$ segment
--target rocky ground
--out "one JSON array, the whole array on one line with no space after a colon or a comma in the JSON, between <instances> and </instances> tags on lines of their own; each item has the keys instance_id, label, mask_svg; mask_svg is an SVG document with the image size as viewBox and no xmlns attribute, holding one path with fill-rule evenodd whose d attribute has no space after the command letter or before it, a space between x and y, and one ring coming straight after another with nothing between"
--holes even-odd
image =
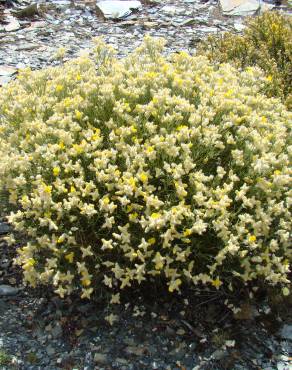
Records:
<instances>
[{"instance_id":1,"label":"rocky ground","mask_svg":"<svg viewBox=\"0 0 292 370\"><path fill-rule=\"evenodd\" d=\"M217 0L141 0L141 6L135 11L124 17L117 19L106 18L96 4L96 0L0 0L0 85L10 80L19 68L29 66L34 69L58 63L55 58L58 48L63 47L67 49L66 59L78 54L81 50L91 48L92 37L101 36L119 50L119 54L123 55L139 45L143 37L147 34L158 37L164 37L167 41L167 51L185 50L193 52L196 44L208 34L228 31L241 32L244 27L243 23L244 17L224 15ZM261 8L257 9L256 14L268 7L274 7L276 2L277 9L286 12L291 12L290 0L266 0L267 2L260 1ZM219 0L231 3L237 0ZM258 0L249 0L257 3Z\"/></svg>"},{"instance_id":2,"label":"rocky ground","mask_svg":"<svg viewBox=\"0 0 292 370\"><path fill-rule=\"evenodd\" d=\"M134 292L127 299L128 303L117 306L115 313L120 318L114 326L110 326L103 318L110 312L102 296L96 297L94 302L80 301L76 296L62 300L46 289L39 288L33 290L22 285L20 270L11 263L18 245L8 247L4 239L9 229L6 224L0 223L0 283L0 369L47 370L63 369L68 370L120 369L125 370L155 369L168 370L218 370L222 369L239 370L291 370L292 342L292 317L288 307L277 307L281 302L271 304L265 298L252 305L246 302L241 305L242 311L235 316L223 304L226 294L209 291L189 291L182 297L170 299L151 291L151 286L142 297L140 292Z\"/></svg>"}]
</instances>

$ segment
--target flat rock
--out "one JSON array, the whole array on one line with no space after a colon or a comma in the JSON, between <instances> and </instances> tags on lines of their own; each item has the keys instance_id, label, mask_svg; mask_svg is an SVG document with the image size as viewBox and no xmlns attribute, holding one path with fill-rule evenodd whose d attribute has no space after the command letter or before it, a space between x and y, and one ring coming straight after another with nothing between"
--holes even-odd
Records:
<instances>
[{"instance_id":1,"label":"flat rock","mask_svg":"<svg viewBox=\"0 0 292 370\"><path fill-rule=\"evenodd\" d=\"M125 348L125 352L128 354L137 356L141 356L145 354L145 348L136 346L129 346Z\"/></svg>"},{"instance_id":2,"label":"flat rock","mask_svg":"<svg viewBox=\"0 0 292 370\"><path fill-rule=\"evenodd\" d=\"M54 338L57 338L61 336L62 332L62 327L58 324L52 328L51 333Z\"/></svg>"},{"instance_id":3,"label":"flat rock","mask_svg":"<svg viewBox=\"0 0 292 370\"><path fill-rule=\"evenodd\" d=\"M16 30L20 29L20 24L16 18L12 17L9 19L9 23L5 26L4 27L5 31L8 32L16 31Z\"/></svg>"},{"instance_id":4,"label":"flat rock","mask_svg":"<svg viewBox=\"0 0 292 370\"><path fill-rule=\"evenodd\" d=\"M6 234L10 232L10 230L11 230L9 225L5 223L1 222L0 223L0 235ZM10 76L4 76L6 75L2 76L5 77L3 78L8 77L8 81ZM1 75L1 66L0 68L0 77ZM1 78L0 80L1 82Z\"/></svg>"},{"instance_id":5,"label":"flat rock","mask_svg":"<svg viewBox=\"0 0 292 370\"><path fill-rule=\"evenodd\" d=\"M108 362L107 359L107 355L102 353L95 353L94 355L94 359L95 363L104 364L106 364Z\"/></svg>"},{"instance_id":6,"label":"flat rock","mask_svg":"<svg viewBox=\"0 0 292 370\"><path fill-rule=\"evenodd\" d=\"M224 14L226 15L235 16L244 16L253 15L260 7L260 2L257 0L220 0L220 5Z\"/></svg>"},{"instance_id":7,"label":"flat rock","mask_svg":"<svg viewBox=\"0 0 292 370\"><path fill-rule=\"evenodd\" d=\"M3 77L10 76L11 76L17 72L17 69L11 66L4 65L0 65L0 76L5 76ZM0 221L0 229L1 231L1 226L2 224Z\"/></svg>"},{"instance_id":8,"label":"flat rock","mask_svg":"<svg viewBox=\"0 0 292 370\"><path fill-rule=\"evenodd\" d=\"M11 81L12 77L10 76L0 76L0 86L4 86L5 85L9 82Z\"/></svg>"},{"instance_id":9,"label":"flat rock","mask_svg":"<svg viewBox=\"0 0 292 370\"><path fill-rule=\"evenodd\" d=\"M46 349L47 354L50 356L54 355L56 351L55 350L51 345L48 345Z\"/></svg>"},{"instance_id":10,"label":"flat rock","mask_svg":"<svg viewBox=\"0 0 292 370\"><path fill-rule=\"evenodd\" d=\"M292 341L292 325L290 324L285 324L280 331L280 333L279 333L281 337L281 338Z\"/></svg>"},{"instance_id":11,"label":"flat rock","mask_svg":"<svg viewBox=\"0 0 292 370\"><path fill-rule=\"evenodd\" d=\"M211 356L212 359L216 360L220 360L227 356L229 354L226 351L219 349L214 352L213 353Z\"/></svg>"},{"instance_id":12,"label":"flat rock","mask_svg":"<svg viewBox=\"0 0 292 370\"><path fill-rule=\"evenodd\" d=\"M105 18L108 18L117 19L125 17L131 14L132 10L138 10L142 8L142 5L140 1L132 0L134 1L126 1L112 0L108 0L106 1L102 1L97 3L97 6L103 14Z\"/></svg>"},{"instance_id":13,"label":"flat rock","mask_svg":"<svg viewBox=\"0 0 292 370\"><path fill-rule=\"evenodd\" d=\"M183 8L170 5L165 5L160 11L163 13L168 15L171 16L182 14L186 13L185 12L185 9Z\"/></svg>"},{"instance_id":14,"label":"flat rock","mask_svg":"<svg viewBox=\"0 0 292 370\"><path fill-rule=\"evenodd\" d=\"M0 296L12 296L16 295L19 291L19 289L8 285L0 285Z\"/></svg>"},{"instance_id":15,"label":"flat rock","mask_svg":"<svg viewBox=\"0 0 292 370\"><path fill-rule=\"evenodd\" d=\"M28 43L24 42L24 43L17 47L16 50L19 51L28 51L33 50L39 47L39 45L34 43Z\"/></svg>"}]
</instances>

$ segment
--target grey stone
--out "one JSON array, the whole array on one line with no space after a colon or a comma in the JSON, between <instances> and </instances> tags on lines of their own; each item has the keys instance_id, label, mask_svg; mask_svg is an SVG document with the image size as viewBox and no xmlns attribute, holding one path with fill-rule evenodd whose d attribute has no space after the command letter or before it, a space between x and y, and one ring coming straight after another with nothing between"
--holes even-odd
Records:
<instances>
[{"instance_id":1,"label":"grey stone","mask_svg":"<svg viewBox=\"0 0 292 370\"><path fill-rule=\"evenodd\" d=\"M227 352L220 349L219 349L214 352L213 353L211 357L212 359L216 360L220 360L227 356Z\"/></svg>"},{"instance_id":2,"label":"grey stone","mask_svg":"<svg viewBox=\"0 0 292 370\"><path fill-rule=\"evenodd\" d=\"M127 365L128 363L128 361L126 359L122 358L118 358L117 357L116 362L122 365Z\"/></svg>"},{"instance_id":3,"label":"grey stone","mask_svg":"<svg viewBox=\"0 0 292 370\"><path fill-rule=\"evenodd\" d=\"M280 333L279 333L282 339L284 339L292 341L292 325L290 324L285 324L280 331Z\"/></svg>"},{"instance_id":4,"label":"grey stone","mask_svg":"<svg viewBox=\"0 0 292 370\"><path fill-rule=\"evenodd\" d=\"M16 295L19 291L19 289L8 285L0 285L0 296L12 296Z\"/></svg>"},{"instance_id":5,"label":"grey stone","mask_svg":"<svg viewBox=\"0 0 292 370\"><path fill-rule=\"evenodd\" d=\"M8 234L10 230L11 230L9 225L4 223L5 222L0 222L0 235L7 234ZM1 66L0 68L0 75L1 77ZM4 70L2 70L2 71L4 74ZM5 74L4 76L6 77Z\"/></svg>"},{"instance_id":6,"label":"grey stone","mask_svg":"<svg viewBox=\"0 0 292 370\"><path fill-rule=\"evenodd\" d=\"M39 47L39 45L38 44L30 43L24 43L22 44L15 49L18 51L28 51L33 50Z\"/></svg>"},{"instance_id":7,"label":"grey stone","mask_svg":"<svg viewBox=\"0 0 292 370\"><path fill-rule=\"evenodd\" d=\"M62 333L62 327L58 324L52 328L51 333L54 338L58 338Z\"/></svg>"},{"instance_id":8,"label":"grey stone","mask_svg":"<svg viewBox=\"0 0 292 370\"><path fill-rule=\"evenodd\" d=\"M144 355L145 351L145 348L143 347L133 346L129 346L125 348L125 352L131 355L140 356Z\"/></svg>"},{"instance_id":9,"label":"grey stone","mask_svg":"<svg viewBox=\"0 0 292 370\"><path fill-rule=\"evenodd\" d=\"M94 359L95 363L103 364L107 364L108 363L107 356L106 354L102 353L95 353L94 355Z\"/></svg>"},{"instance_id":10,"label":"grey stone","mask_svg":"<svg viewBox=\"0 0 292 370\"><path fill-rule=\"evenodd\" d=\"M46 347L46 351L49 356L50 356L54 355L56 351L55 350L51 345L50 345Z\"/></svg>"}]
</instances>

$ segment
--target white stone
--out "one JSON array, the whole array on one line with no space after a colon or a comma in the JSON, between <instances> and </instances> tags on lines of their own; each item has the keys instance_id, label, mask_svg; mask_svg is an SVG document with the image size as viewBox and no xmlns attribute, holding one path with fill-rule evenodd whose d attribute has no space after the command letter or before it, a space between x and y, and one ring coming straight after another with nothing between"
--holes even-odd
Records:
<instances>
[{"instance_id":1,"label":"white stone","mask_svg":"<svg viewBox=\"0 0 292 370\"><path fill-rule=\"evenodd\" d=\"M4 27L5 31L8 32L16 31L16 30L20 29L20 24L16 18L12 17L7 17L10 22L5 26Z\"/></svg>"},{"instance_id":2,"label":"white stone","mask_svg":"<svg viewBox=\"0 0 292 370\"><path fill-rule=\"evenodd\" d=\"M163 13L171 16L184 14L185 13L185 9L183 8L177 7L170 5L165 5L160 11Z\"/></svg>"},{"instance_id":3,"label":"white stone","mask_svg":"<svg viewBox=\"0 0 292 370\"><path fill-rule=\"evenodd\" d=\"M261 4L259 0L220 0L220 4L223 12L225 15L236 16L245 16L254 14L257 10L259 10Z\"/></svg>"},{"instance_id":4,"label":"white stone","mask_svg":"<svg viewBox=\"0 0 292 370\"><path fill-rule=\"evenodd\" d=\"M97 3L97 6L101 11L105 17L106 18L111 18L116 19L125 17L131 14L132 9L139 10L142 8L141 2L136 0L130 1L109 0L107 1L102 1Z\"/></svg>"}]
</instances>

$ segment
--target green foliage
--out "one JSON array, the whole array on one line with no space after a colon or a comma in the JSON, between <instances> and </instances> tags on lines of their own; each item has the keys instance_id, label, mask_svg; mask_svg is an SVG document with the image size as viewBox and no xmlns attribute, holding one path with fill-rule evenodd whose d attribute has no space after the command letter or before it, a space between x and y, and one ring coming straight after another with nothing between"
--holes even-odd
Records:
<instances>
[{"instance_id":1,"label":"green foliage","mask_svg":"<svg viewBox=\"0 0 292 370\"><path fill-rule=\"evenodd\" d=\"M11 357L7 352L2 349L0 349L0 366L5 366L9 365L11 361Z\"/></svg>"},{"instance_id":2,"label":"green foliage","mask_svg":"<svg viewBox=\"0 0 292 370\"><path fill-rule=\"evenodd\" d=\"M237 35L230 33L226 33L220 36L210 36L199 47L198 52L204 54L212 61L221 63L230 62L234 63L237 67L244 68L248 66L258 66L265 72L269 79L270 83L266 91L268 95L280 97L286 104L290 110L292 107L292 21L290 16L285 16L275 12L267 12L262 15L255 18L250 18L247 22L247 26L242 35Z\"/></svg>"},{"instance_id":3,"label":"green foliage","mask_svg":"<svg viewBox=\"0 0 292 370\"><path fill-rule=\"evenodd\" d=\"M179 289L182 283L208 285L217 289L224 283L231 291L240 283L255 287L260 278L265 284L281 287L288 293L291 252L289 247L291 224L291 171L289 134L291 127L291 115L278 99L269 99L261 93L267 86L267 79L258 68L250 68L241 72L226 63L215 67L204 57L193 57L185 53L163 57L163 42L146 39L143 45L132 54L120 61L111 50L98 40L93 59L85 56L56 68L48 68L37 72L23 71L17 80L0 90L0 187L9 194L9 202L17 209L8 216L16 230L28 235L28 242L20 248L16 262L22 266L25 280L31 284L52 284L61 297L78 289L83 298L87 298L102 285L113 291L111 303L119 303L120 290L145 281L164 281L170 293Z\"/></svg>"}]
</instances>

